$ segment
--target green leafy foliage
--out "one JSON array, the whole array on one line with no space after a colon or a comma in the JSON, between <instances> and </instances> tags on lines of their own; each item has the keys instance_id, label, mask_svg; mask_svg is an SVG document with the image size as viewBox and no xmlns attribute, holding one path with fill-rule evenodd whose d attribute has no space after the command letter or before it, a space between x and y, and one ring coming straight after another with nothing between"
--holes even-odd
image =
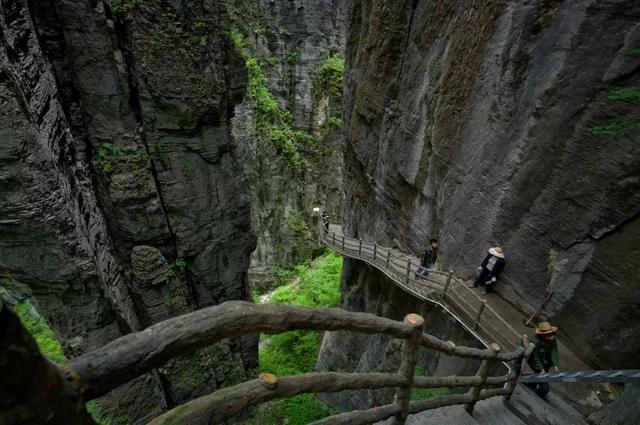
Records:
<instances>
[{"instance_id":1,"label":"green leafy foliage","mask_svg":"<svg viewBox=\"0 0 640 425\"><path fill-rule=\"evenodd\" d=\"M300 279L300 283L293 286L284 286L275 290L271 299L273 303L278 303L311 307L337 307L340 298L339 285L339 280L342 267L342 257L334 253L327 253L317 258L308 266L304 266L296 271Z\"/></svg>"},{"instance_id":2,"label":"green leafy foliage","mask_svg":"<svg viewBox=\"0 0 640 425\"><path fill-rule=\"evenodd\" d=\"M332 252L319 257L310 263L306 262L296 267L295 271L282 272L282 277L286 277L299 279L299 284L280 287L274 291L270 302L295 305L319 307L337 307L340 297L339 282L342 265L342 257ZM280 376L300 374L314 370L322 337L321 333L313 331L294 331L271 336L264 347L260 351L260 367L263 372L269 372ZM332 414L331 409L322 403L311 393L275 402L267 417L261 419L260 424L279 424L302 425L321 419Z\"/></svg>"},{"instance_id":3,"label":"green leafy foliage","mask_svg":"<svg viewBox=\"0 0 640 425\"><path fill-rule=\"evenodd\" d=\"M294 171L301 172L304 167L303 155L305 151L317 148L317 142L313 136L307 132L295 128L291 112L282 107L275 96L269 88L264 69L265 65L260 59L252 54L249 38L267 32L269 25L257 2L245 1L235 1L228 8L228 12L232 26L226 32L244 59L248 77L248 93L253 103L256 116L256 126L259 137L274 146L278 154L284 158ZM282 62L291 66L299 60L299 52L293 51L283 58ZM274 65L279 61L273 60Z\"/></svg>"},{"instance_id":4,"label":"green leafy foliage","mask_svg":"<svg viewBox=\"0 0 640 425\"><path fill-rule=\"evenodd\" d=\"M295 170L301 171L303 167L302 153L307 147L314 146L316 141L309 133L293 128L293 118L290 112L282 107L268 87L262 64L257 58L249 56L245 61L249 79L249 94L254 103L256 115L257 127L259 135L270 142ZM236 39L243 40L235 34ZM240 46L244 45L240 41Z\"/></svg>"},{"instance_id":5,"label":"green leafy foliage","mask_svg":"<svg viewBox=\"0 0 640 425\"><path fill-rule=\"evenodd\" d=\"M640 117L636 116L632 116L628 117L622 117L609 120L605 125L597 126L592 129L592 134L598 136L630 135L640 129Z\"/></svg>"},{"instance_id":6,"label":"green leafy foliage","mask_svg":"<svg viewBox=\"0 0 640 425\"><path fill-rule=\"evenodd\" d=\"M131 172L137 177L141 179L149 178L149 173L148 164L149 156L144 148L137 148L134 150L126 150L118 146L111 143L103 143L97 150L95 159L92 162L94 166L103 171L106 175L110 176L118 172Z\"/></svg>"},{"instance_id":7,"label":"green leafy foliage","mask_svg":"<svg viewBox=\"0 0 640 425\"><path fill-rule=\"evenodd\" d=\"M314 80L312 92L316 97L324 93L327 94L337 96L341 96L344 70L344 61L338 54L332 54L324 61L317 76Z\"/></svg>"},{"instance_id":8,"label":"green leafy foliage","mask_svg":"<svg viewBox=\"0 0 640 425\"><path fill-rule=\"evenodd\" d=\"M618 100L630 102L636 102L640 101L640 87L634 86L624 87L614 89L608 98L610 100Z\"/></svg>"},{"instance_id":9,"label":"green leafy foliage","mask_svg":"<svg viewBox=\"0 0 640 425\"><path fill-rule=\"evenodd\" d=\"M331 128L338 129L342 128L343 122L341 117L335 116L331 116L328 120L329 125Z\"/></svg>"},{"instance_id":10,"label":"green leafy foliage","mask_svg":"<svg viewBox=\"0 0 640 425\"><path fill-rule=\"evenodd\" d=\"M451 388L423 388L421 389L416 389L412 392L411 399L413 401L417 401L424 400L432 398L439 396L443 396L452 394L453 392ZM416 375L420 376L425 374L425 367L418 365L415 370Z\"/></svg>"},{"instance_id":11,"label":"green leafy foliage","mask_svg":"<svg viewBox=\"0 0 640 425\"><path fill-rule=\"evenodd\" d=\"M628 115L611 118L606 124L598 126L592 127L592 134L596 136L628 136L636 132L640 127L640 116ZM628 86L626 87L620 87L613 89L607 99L614 101L620 101L628 103L636 103L640 102L640 87L636 86Z\"/></svg>"},{"instance_id":12,"label":"green leafy foliage","mask_svg":"<svg viewBox=\"0 0 640 425\"><path fill-rule=\"evenodd\" d=\"M626 54L629 56L636 57L640 57L640 48L630 48L627 52Z\"/></svg>"},{"instance_id":13,"label":"green leafy foliage","mask_svg":"<svg viewBox=\"0 0 640 425\"><path fill-rule=\"evenodd\" d=\"M31 305L28 302L14 306L14 310L23 325L34 338L41 352L52 360L59 363L63 362L67 360L63 353L62 348L55 335L47 323L42 317L30 314Z\"/></svg>"},{"instance_id":14,"label":"green leafy foliage","mask_svg":"<svg viewBox=\"0 0 640 425\"><path fill-rule=\"evenodd\" d=\"M110 8L113 13L126 15L127 19L133 19L134 17L133 13L135 9L135 7L142 3L143 0L105 0L106 5Z\"/></svg>"},{"instance_id":15,"label":"green leafy foliage","mask_svg":"<svg viewBox=\"0 0 640 425\"><path fill-rule=\"evenodd\" d=\"M180 258L176 259L176 260L169 264L169 270L175 274L182 273L186 270L187 265L184 259Z\"/></svg>"}]
</instances>

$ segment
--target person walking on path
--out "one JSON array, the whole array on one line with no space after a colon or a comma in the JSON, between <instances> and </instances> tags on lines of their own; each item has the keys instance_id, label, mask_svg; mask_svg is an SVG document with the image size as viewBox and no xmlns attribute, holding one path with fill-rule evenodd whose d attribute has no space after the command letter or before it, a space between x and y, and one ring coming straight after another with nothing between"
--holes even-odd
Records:
<instances>
[{"instance_id":1,"label":"person walking on path","mask_svg":"<svg viewBox=\"0 0 640 425\"><path fill-rule=\"evenodd\" d=\"M536 328L532 342L535 346L534 350L529 358L528 363L531 368L535 373L543 375L550 371L553 367L554 372L559 372L559 367L558 344L556 338L556 334L559 328L545 321L540 323ZM535 383L527 384L541 397L545 399L550 390L550 385L546 382Z\"/></svg>"},{"instance_id":2,"label":"person walking on path","mask_svg":"<svg viewBox=\"0 0 640 425\"><path fill-rule=\"evenodd\" d=\"M330 219L329 213L327 211L323 211L322 216L322 220L325 232L326 233L330 232L329 231L329 227Z\"/></svg>"},{"instance_id":3,"label":"person walking on path","mask_svg":"<svg viewBox=\"0 0 640 425\"><path fill-rule=\"evenodd\" d=\"M437 239L429 239L429 245L425 249L422 254L420 263L421 267L416 271L416 278L426 278L429 274L428 269L431 269L435 264L437 260L438 250L439 248Z\"/></svg>"},{"instance_id":4,"label":"person walking on path","mask_svg":"<svg viewBox=\"0 0 640 425\"><path fill-rule=\"evenodd\" d=\"M488 249L488 254L479 268L480 273L473 283L470 287L482 286L483 290L483 295L493 291L493 286L501 272L502 272L505 266L504 253L501 247L493 247Z\"/></svg>"}]
</instances>

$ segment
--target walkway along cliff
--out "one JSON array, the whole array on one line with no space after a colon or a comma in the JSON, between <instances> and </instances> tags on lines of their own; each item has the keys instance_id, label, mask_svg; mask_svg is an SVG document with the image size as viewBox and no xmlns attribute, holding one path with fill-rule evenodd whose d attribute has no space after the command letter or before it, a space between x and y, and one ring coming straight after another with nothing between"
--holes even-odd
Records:
<instances>
[{"instance_id":1,"label":"walkway along cliff","mask_svg":"<svg viewBox=\"0 0 640 425\"><path fill-rule=\"evenodd\" d=\"M639 332L640 206L640 150L638 126L639 99L622 95L640 84L640 3L633 1L493 1L485 2L352 0L348 11L344 98L344 235L417 255L430 237L440 240L439 267L445 271L452 269L463 279L471 278L489 246L503 246L508 262L497 286L499 294L527 314L541 306L549 289L554 292L543 313L560 326L568 344L593 368L635 368L640 350L639 340L629 337ZM403 306L414 306L410 296L399 295L360 261L345 262L341 306L347 310L377 312L397 319L408 313ZM323 344L322 363L340 363L340 352L348 352L355 364L376 364L370 353L384 351L375 340L350 340L348 335L337 335Z\"/></svg>"}]
</instances>

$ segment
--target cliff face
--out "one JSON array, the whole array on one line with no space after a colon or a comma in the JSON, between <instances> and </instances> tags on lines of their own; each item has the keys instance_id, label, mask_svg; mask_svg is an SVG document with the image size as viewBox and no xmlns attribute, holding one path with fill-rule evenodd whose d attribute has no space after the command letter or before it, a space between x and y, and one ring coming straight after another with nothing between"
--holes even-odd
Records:
<instances>
[{"instance_id":1,"label":"cliff face","mask_svg":"<svg viewBox=\"0 0 640 425\"><path fill-rule=\"evenodd\" d=\"M292 267L318 250L317 223L312 216L313 207L324 207L335 216L341 212L342 157L341 152L342 58L344 47L344 0L279 2L258 0L235 0L227 2L231 20L230 31L238 48L245 58L249 72L248 96L236 108L233 131L248 179L251 193L252 222L257 238L257 247L251 258L250 279L255 286L268 285L279 267Z\"/></svg>"},{"instance_id":2,"label":"cliff face","mask_svg":"<svg viewBox=\"0 0 640 425\"><path fill-rule=\"evenodd\" d=\"M639 331L640 284L634 272L640 265L640 124L637 87L640 83L640 3L632 1L506 1L474 2L444 1L354 1L350 1L345 74L345 233L417 253L431 236L441 240L440 266L470 279L490 246L503 245L508 264L497 286L502 296L529 312L541 305L548 287L555 291L545 312L560 325L564 338L595 367L633 367L640 345L631 335ZM367 289L367 282L351 279L343 294L343 307L360 311L385 300L382 293ZM331 348L322 351L323 363L331 362ZM340 346L363 356L364 348ZM361 292L366 301L356 301L350 292Z\"/></svg>"},{"instance_id":3,"label":"cliff face","mask_svg":"<svg viewBox=\"0 0 640 425\"><path fill-rule=\"evenodd\" d=\"M0 1L0 126L3 140L0 149L0 285L18 297L30 297L58 334L69 357L171 316L230 299L248 299L246 270L256 242L250 228L250 195L235 153L230 129L234 106L241 101L246 78L243 63L223 31L227 10L218 2L96 1L78 0L44 1L6 0ZM257 366L257 340L248 338L233 340L172 363L113 392L101 405L102 411L121 422L144 421L163 409L237 380Z\"/></svg>"}]
</instances>

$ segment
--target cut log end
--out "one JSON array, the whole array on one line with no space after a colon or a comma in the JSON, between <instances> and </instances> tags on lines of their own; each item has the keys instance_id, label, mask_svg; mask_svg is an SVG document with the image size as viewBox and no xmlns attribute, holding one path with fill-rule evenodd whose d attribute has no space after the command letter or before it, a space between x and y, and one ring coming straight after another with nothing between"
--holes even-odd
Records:
<instances>
[{"instance_id":1,"label":"cut log end","mask_svg":"<svg viewBox=\"0 0 640 425\"><path fill-rule=\"evenodd\" d=\"M422 326L424 323L424 318L421 316L417 314L409 314L405 317L404 322L412 326L417 327Z\"/></svg>"},{"instance_id":2,"label":"cut log end","mask_svg":"<svg viewBox=\"0 0 640 425\"><path fill-rule=\"evenodd\" d=\"M455 349L456 348L456 344L452 341L447 341L447 345L452 349Z\"/></svg>"},{"instance_id":3,"label":"cut log end","mask_svg":"<svg viewBox=\"0 0 640 425\"><path fill-rule=\"evenodd\" d=\"M496 353L500 351L501 349L501 347L496 343L492 343L490 346L491 350Z\"/></svg>"},{"instance_id":4,"label":"cut log end","mask_svg":"<svg viewBox=\"0 0 640 425\"><path fill-rule=\"evenodd\" d=\"M278 381L278 377L276 375L268 373L262 373L258 376L261 382L266 388L273 389L277 386Z\"/></svg>"}]
</instances>

